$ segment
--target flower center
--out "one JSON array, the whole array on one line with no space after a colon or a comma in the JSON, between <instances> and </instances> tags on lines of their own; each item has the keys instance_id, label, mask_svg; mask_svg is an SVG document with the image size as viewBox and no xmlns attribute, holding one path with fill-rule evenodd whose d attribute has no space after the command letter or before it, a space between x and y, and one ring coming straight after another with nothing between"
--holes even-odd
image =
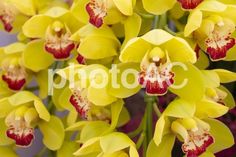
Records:
<instances>
[{"instance_id":1,"label":"flower center","mask_svg":"<svg viewBox=\"0 0 236 157\"><path fill-rule=\"evenodd\" d=\"M207 52L210 56L210 58L214 61L220 60L225 58L228 50L232 48L235 44L235 40L231 35L235 30L235 26L233 22L229 20L226 20L219 22L216 24L214 29L205 41L205 43L207 47Z\"/></svg>"},{"instance_id":2,"label":"flower center","mask_svg":"<svg viewBox=\"0 0 236 157\"><path fill-rule=\"evenodd\" d=\"M70 39L71 33L68 27L58 21L55 21L52 26L49 26L46 32L46 38L45 49L55 57L53 58L60 59L64 59L69 57L70 56L70 52L74 49L75 45Z\"/></svg>"},{"instance_id":3,"label":"flower center","mask_svg":"<svg viewBox=\"0 0 236 157\"><path fill-rule=\"evenodd\" d=\"M141 71L139 75L139 84L146 88L146 93L150 95L163 95L167 93L168 89L168 87L172 85L174 82L173 77L174 79L174 74L171 70L171 68L168 63L164 61L164 63L163 64L163 59L160 58L156 56L154 57L152 57L151 62L150 60L148 64L144 63L141 67Z\"/></svg>"},{"instance_id":4,"label":"flower center","mask_svg":"<svg viewBox=\"0 0 236 157\"><path fill-rule=\"evenodd\" d=\"M16 12L13 7L12 5L1 2L0 3L0 20L3 24L4 28L7 32L10 32L13 28L13 26L12 26L15 19Z\"/></svg>"},{"instance_id":5,"label":"flower center","mask_svg":"<svg viewBox=\"0 0 236 157\"><path fill-rule=\"evenodd\" d=\"M9 88L13 90L18 90L23 89L21 88L25 85L26 81L27 74L25 70L25 68L20 65L7 65L2 67L3 71L4 72L2 76L2 80L6 82L7 83Z\"/></svg>"},{"instance_id":6,"label":"flower center","mask_svg":"<svg viewBox=\"0 0 236 157\"><path fill-rule=\"evenodd\" d=\"M182 149L185 154L186 152L186 156L189 157L197 157L199 156L206 151L207 147L214 143L214 139L213 138L209 133L207 130L204 130L200 128L197 129L199 130L193 131L188 131L189 135L188 140L184 142L183 146L182 144Z\"/></svg>"},{"instance_id":7,"label":"flower center","mask_svg":"<svg viewBox=\"0 0 236 157\"><path fill-rule=\"evenodd\" d=\"M197 157L204 153L209 146L214 143L214 139L210 133L209 134L210 127L208 124L201 120L196 118L192 119L193 118L188 118L184 119L177 119L176 121L172 122L171 128L173 132L181 136L182 137L181 141L183 138L182 150L186 155L188 157Z\"/></svg>"},{"instance_id":8,"label":"flower center","mask_svg":"<svg viewBox=\"0 0 236 157\"><path fill-rule=\"evenodd\" d=\"M82 118L87 119L88 117L88 111L90 110L91 106L91 104L87 98L86 93L86 91L82 89L83 90L78 89L74 89L72 94L70 98L70 103L74 106L76 110L80 115Z\"/></svg>"},{"instance_id":9,"label":"flower center","mask_svg":"<svg viewBox=\"0 0 236 157\"><path fill-rule=\"evenodd\" d=\"M34 128L31 127L26 121L24 117L24 114L20 115L18 115L16 114L17 110L15 110L6 117L6 124L8 128L6 132L7 137L11 138L11 139L15 140L16 144L17 145L21 147L28 147L31 145L34 138ZM23 107L24 108L22 113L28 110L26 109L28 108ZM19 109L22 110L22 109L23 108Z\"/></svg>"},{"instance_id":10,"label":"flower center","mask_svg":"<svg viewBox=\"0 0 236 157\"><path fill-rule=\"evenodd\" d=\"M106 0L90 0L90 2L86 5L86 9L88 13L90 18L89 21L91 24L99 28L100 27L102 26L104 18L106 17L107 13L107 4Z\"/></svg>"},{"instance_id":11,"label":"flower center","mask_svg":"<svg viewBox=\"0 0 236 157\"><path fill-rule=\"evenodd\" d=\"M179 4L180 2L182 7L184 9L193 9L197 7L203 0L178 0Z\"/></svg>"}]
</instances>

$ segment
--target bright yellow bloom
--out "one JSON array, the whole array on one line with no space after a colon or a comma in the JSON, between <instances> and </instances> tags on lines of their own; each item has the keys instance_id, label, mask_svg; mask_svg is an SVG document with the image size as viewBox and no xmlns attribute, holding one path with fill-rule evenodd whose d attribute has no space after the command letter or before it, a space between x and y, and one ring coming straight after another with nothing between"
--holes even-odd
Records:
<instances>
[{"instance_id":1,"label":"bright yellow bloom","mask_svg":"<svg viewBox=\"0 0 236 157\"><path fill-rule=\"evenodd\" d=\"M234 144L234 140L233 136L228 128L224 124L217 120L211 119L219 117L223 115L228 112L228 108L220 104L216 104L212 105L208 103L204 104L197 104L186 101L182 99L178 99L171 102L158 121L156 125L156 128L154 136L154 142L151 142L148 153L150 157L152 157L152 151L156 152L165 146L165 152L161 151L154 155L162 157L164 152L166 157L170 157L172 148L176 137L182 142L182 149L184 153L186 153L187 157L194 156L199 156L205 153L216 153L222 150L230 147Z\"/></svg>"},{"instance_id":2,"label":"bright yellow bloom","mask_svg":"<svg viewBox=\"0 0 236 157\"><path fill-rule=\"evenodd\" d=\"M64 128L62 123L59 118L50 115L46 108L42 102L38 97L31 93L27 91L21 91L9 97L1 98L0 103L1 121L5 121L5 125L1 125L1 134L5 130L8 137L5 141L5 146L13 142L9 139L13 139L18 146L27 147L31 144L34 138L34 127L38 126L42 132L44 136L43 141L46 146L50 149L55 150L60 148L62 144L64 137ZM5 137L5 134L0 135Z\"/></svg>"},{"instance_id":3,"label":"bright yellow bloom","mask_svg":"<svg viewBox=\"0 0 236 157\"><path fill-rule=\"evenodd\" d=\"M234 36L236 20L235 13L235 5L226 5L222 3L215 1L205 1L200 4L197 8L190 13L187 24L184 31L185 36L188 36L192 34L193 37L196 41L202 50L209 54L211 60L216 61L224 59L229 60L235 60L235 55L234 51L235 47L235 40Z\"/></svg>"},{"instance_id":4,"label":"bright yellow bloom","mask_svg":"<svg viewBox=\"0 0 236 157\"><path fill-rule=\"evenodd\" d=\"M156 95L162 95L166 93L169 88L173 93L178 95L187 99L201 99L204 89L203 80L201 75L198 70L192 65L190 63L196 63L196 57L195 53L191 48L186 41L181 38L173 36L166 32L162 30L157 29L151 31L140 37L134 38L129 41L121 52L120 59L123 62L128 62L141 63L140 67L141 69L139 76L139 81L142 86L147 88L146 89L147 94ZM172 88L171 85L179 85L183 83L184 79L188 79L188 82L181 88ZM186 95L187 92L192 89L194 89L194 94L190 95ZM172 69L171 67L172 63L178 63ZM184 68L186 65L186 69Z\"/></svg>"}]
</instances>

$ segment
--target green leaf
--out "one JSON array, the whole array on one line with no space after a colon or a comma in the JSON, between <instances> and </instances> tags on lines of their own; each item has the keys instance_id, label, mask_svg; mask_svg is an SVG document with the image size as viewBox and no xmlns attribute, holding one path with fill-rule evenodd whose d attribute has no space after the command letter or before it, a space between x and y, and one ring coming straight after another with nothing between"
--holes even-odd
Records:
<instances>
[{"instance_id":1,"label":"green leaf","mask_svg":"<svg viewBox=\"0 0 236 157\"><path fill-rule=\"evenodd\" d=\"M39 123L39 127L43 135L43 142L47 148L49 148L51 150L56 150L60 149L63 143L65 134L64 129L63 123L61 121L58 117L52 116L51 117L49 122L41 121L43 122Z\"/></svg>"}]
</instances>

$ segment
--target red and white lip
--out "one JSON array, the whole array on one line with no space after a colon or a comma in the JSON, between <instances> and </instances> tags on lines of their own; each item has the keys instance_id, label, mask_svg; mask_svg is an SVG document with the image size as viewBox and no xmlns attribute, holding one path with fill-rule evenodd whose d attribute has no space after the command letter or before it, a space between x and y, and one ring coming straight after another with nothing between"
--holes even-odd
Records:
<instances>
[{"instance_id":1,"label":"red and white lip","mask_svg":"<svg viewBox=\"0 0 236 157\"><path fill-rule=\"evenodd\" d=\"M150 95L163 95L167 93L168 89L168 87L172 85L174 82L174 73L170 71L170 69L164 65L157 66L155 63L151 63L148 67L143 68L139 75L139 82L145 89L146 87L146 93Z\"/></svg>"},{"instance_id":2,"label":"red and white lip","mask_svg":"<svg viewBox=\"0 0 236 157\"><path fill-rule=\"evenodd\" d=\"M228 19L225 19L215 24L214 30L209 34L205 41L206 49L206 53L209 54L210 57L212 61L216 61L224 59L226 57L227 53L231 48L235 46L236 43L235 38L232 37L232 34L235 30L235 25L232 21Z\"/></svg>"},{"instance_id":3,"label":"red and white lip","mask_svg":"<svg viewBox=\"0 0 236 157\"><path fill-rule=\"evenodd\" d=\"M34 138L34 128L28 125L24 118L24 116L16 116L14 111L7 116L5 121L8 128L6 132L7 137L13 139L15 142L17 146L24 147L28 147L31 145Z\"/></svg>"},{"instance_id":4,"label":"red and white lip","mask_svg":"<svg viewBox=\"0 0 236 157\"><path fill-rule=\"evenodd\" d=\"M8 84L8 87L12 90L16 90L14 91L20 90L22 89L26 82L27 73L26 72L24 68L25 67L19 66L21 65L17 65L15 66L11 66L3 67L3 70L4 72L2 76L2 80Z\"/></svg>"},{"instance_id":5,"label":"red and white lip","mask_svg":"<svg viewBox=\"0 0 236 157\"><path fill-rule=\"evenodd\" d=\"M46 36L45 48L47 52L51 53L54 57L56 59L65 59L69 57L71 53L75 46L74 42L69 39L71 35L71 33L68 28L57 30L51 30L51 28L48 28L48 30Z\"/></svg>"},{"instance_id":6,"label":"red and white lip","mask_svg":"<svg viewBox=\"0 0 236 157\"><path fill-rule=\"evenodd\" d=\"M86 96L82 95L83 90L75 89L74 89L72 94L70 98L70 102L74 107L81 117L82 118L87 119L88 117L88 113L91 107L91 103L89 101Z\"/></svg>"},{"instance_id":7,"label":"red and white lip","mask_svg":"<svg viewBox=\"0 0 236 157\"><path fill-rule=\"evenodd\" d=\"M226 57L228 50L235 46L235 39L231 37L230 38L231 34L227 35L229 36L216 36L218 35L209 38L206 40L207 50L206 50L209 55L211 59L211 60L215 61L223 59Z\"/></svg>"},{"instance_id":8,"label":"red and white lip","mask_svg":"<svg viewBox=\"0 0 236 157\"><path fill-rule=\"evenodd\" d=\"M24 147L29 147L31 145L34 138L34 129L32 128L26 128L28 127L22 128L17 128L13 126L11 126L7 131L6 133L7 137L13 139L15 142L17 146Z\"/></svg>"},{"instance_id":9,"label":"red and white lip","mask_svg":"<svg viewBox=\"0 0 236 157\"><path fill-rule=\"evenodd\" d=\"M181 4L182 8L187 10L196 8L203 0L176 0Z\"/></svg>"},{"instance_id":10,"label":"red and white lip","mask_svg":"<svg viewBox=\"0 0 236 157\"><path fill-rule=\"evenodd\" d=\"M89 22L93 25L98 28L102 26L104 21L105 16L106 18L107 12L107 7L106 0L90 0L90 1L86 6L86 10L89 15L90 19L89 17Z\"/></svg>"},{"instance_id":11,"label":"red and white lip","mask_svg":"<svg viewBox=\"0 0 236 157\"><path fill-rule=\"evenodd\" d=\"M194 131L189 131L189 136L187 140L186 140L182 146L182 149L184 153L185 153L187 157L197 157L204 153L209 146L214 143L214 139L207 130L205 130L198 128L198 130Z\"/></svg>"},{"instance_id":12,"label":"red and white lip","mask_svg":"<svg viewBox=\"0 0 236 157\"><path fill-rule=\"evenodd\" d=\"M13 23L15 20L16 11L14 9L12 5L4 3L5 2L0 2L0 20L2 23L4 27L5 31L10 32L11 32L11 31L13 28Z\"/></svg>"}]
</instances>

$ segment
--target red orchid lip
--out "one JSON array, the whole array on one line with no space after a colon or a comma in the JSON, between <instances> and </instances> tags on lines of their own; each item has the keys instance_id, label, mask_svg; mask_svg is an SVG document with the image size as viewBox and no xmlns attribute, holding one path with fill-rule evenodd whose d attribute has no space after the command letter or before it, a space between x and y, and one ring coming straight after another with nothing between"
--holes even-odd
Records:
<instances>
[{"instance_id":1,"label":"red orchid lip","mask_svg":"<svg viewBox=\"0 0 236 157\"><path fill-rule=\"evenodd\" d=\"M168 89L168 87L172 85L174 82L174 73L170 72L169 73L169 77L164 80L160 80L157 78L162 77L166 77L164 76L160 76L162 75L157 76L153 76L156 77L155 81L152 81L145 78L146 75L145 72L141 72L139 76L139 81L140 85L141 85L146 88L146 93L150 95L159 95L157 96L165 95L167 93Z\"/></svg>"},{"instance_id":2,"label":"red orchid lip","mask_svg":"<svg viewBox=\"0 0 236 157\"><path fill-rule=\"evenodd\" d=\"M58 47L57 43L46 43L45 46L46 51L50 53L54 56L55 59L65 59L69 57L71 53L72 50L74 49L75 45L74 43L67 43L69 44L64 47L61 46L61 43Z\"/></svg>"},{"instance_id":3,"label":"red orchid lip","mask_svg":"<svg viewBox=\"0 0 236 157\"><path fill-rule=\"evenodd\" d=\"M24 85L25 85L26 81L26 79L25 78L17 80L14 80L6 75L2 75L2 80L6 82L7 83L9 88L16 91L21 90Z\"/></svg>"},{"instance_id":4,"label":"red orchid lip","mask_svg":"<svg viewBox=\"0 0 236 157\"><path fill-rule=\"evenodd\" d=\"M197 157L204 153L209 146L214 143L214 139L210 134L205 132L205 133L200 136L201 135L199 135L195 137L190 137L189 141L187 142L189 143L185 143L182 145L182 149L185 154L186 152L186 156L189 157Z\"/></svg>"},{"instance_id":5,"label":"red orchid lip","mask_svg":"<svg viewBox=\"0 0 236 157\"><path fill-rule=\"evenodd\" d=\"M105 9L103 5L105 4L103 4L99 5L97 1L96 3L96 0L91 0L86 6L86 10L89 15L90 19L89 17L89 22L93 25L98 28L102 26L103 24L103 19L107 14ZM97 11L98 10L100 11Z\"/></svg>"},{"instance_id":6,"label":"red orchid lip","mask_svg":"<svg viewBox=\"0 0 236 157\"><path fill-rule=\"evenodd\" d=\"M34 129L30 128L26 128L19 130L21 129L17 129L13 127L10 128L6 131L6 135L10 138L14 140L15 140L16 144L17 145L21 147L29 147L31 145L34 138Z\"/></svg>"},{"instance_id":7,"label":"red orchid lip","mask_svg":"<svg viewBox=\"0 0 236 157\"><path fill-rule=\"evenodd\" d=\"M182 7L184 9L193 9L197 7L203 0L178 0L179 4L180 2Z\"/></svg>"},{"instance_id":8,"label":"red orchid lip","mask_svg":"<svg viewBox=\"0 0 236 157\"><path fill-rule=\"evenodd\" d=\"M222 39L219 41L215 41L211 39L208 39L206 40L207 50L206 50L210 57L212 61L216 61L224 59L226 57L228 50L230 50L236 43L234 38L227 37L223 39ZM220 46L218 43L219 42L221 42L223 40L225 44ZM213 45L215 46L212 46Z\"/></svg>"},{"instance_id":9,"label":"red orchid lip","mask_svg":"<svg viewBox=\"0 0 236 157\"><path fill-rule=\"evenodd\" d=\"M0 21L2 21L4 28L7 32L11 32L13 28L12 24L8 22L7 21L5 16L8 16L6 15L0 15Z\"/></svg>"},{"instance_id":10,"label":"red orchid lip","mask_svg":"<svg viewBox=\"0 0 236 157\"><path fill-rule=\"evenodd\" d=\"M89 108L89 104L85 104L87 103L83 101L86 101L78 94L80 93L74 93L76 94L72 94L69 101L70 101L70 102L74 107L79 114L80 114L81 118L87 119L87 115Z\"/></svg>"}]
</instances>

